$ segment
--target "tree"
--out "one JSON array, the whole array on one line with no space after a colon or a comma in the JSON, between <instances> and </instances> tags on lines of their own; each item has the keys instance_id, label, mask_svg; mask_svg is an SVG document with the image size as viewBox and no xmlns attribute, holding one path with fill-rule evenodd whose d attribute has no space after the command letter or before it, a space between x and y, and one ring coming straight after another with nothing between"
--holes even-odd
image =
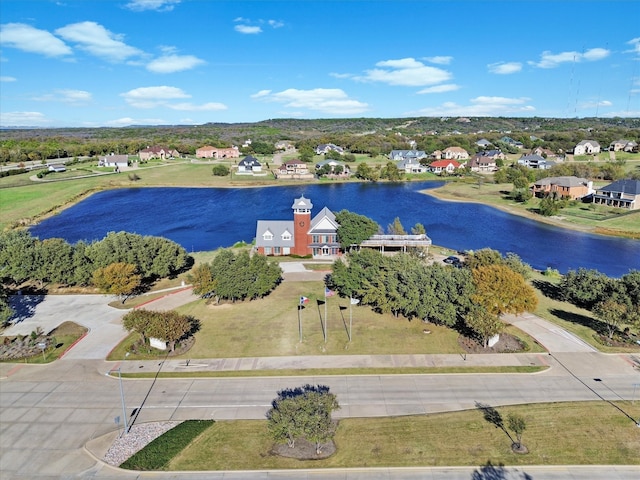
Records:
<instances>
[{"instance_id":1,"label":"tree","mask_svg":"<svg viewBox=\"0 0 640 480\"><path fill-rule=\"evenodd\" d=\"M395 217L393 223L388 225L387 227L387 231L389 235L405 235L407 234L399 218L400 217Z\"/></svg>"},{"instance_id":2,"label":"tree","mask_svg":"<svg viewBox=\"0 0 640 480\"><path fill-rule=\"evenodd\" d=\"M167 341L171 352L175 351L175 343L193 332L199 325L197 321L192 317L180 314L174 311L160 312L159 317L154 317L155 321L149 326L149 335Z\"/></svg>"},{"instance_id":3,"label":"tree","mask_svg":"<svg viewBox=\"0 0 640 480\"><path fill-rule=\"evenodd\" d=\"M606 325L609 340L611 340L620 326L626 319L628 311L626 305L617 302L611 299L608 299L595 305L593 311L596 317Z\"/></svg>"},{"instance_id":4,"label":"tree","mask_svg":"<svg viewBox=\"0 0 640 480\"><path fill-rule=\"evenodd\" d=\"M217 176L222 177L229 176L230 172L230 170L227 165L221 164L217 164L213 166L212 171L213 176Z\"/></svg>"},{"instance_id":5,"label":"tree","mask_svg":"<svg viewBox=\"0 0 640 480\"><path fill-rule=\"evenodd\" d=\"M267 427L270 434L276 442L286 441L290 448L294 448L296 439L303 438L315 444L316 453L320 455L322 444L332 439L335 434L335 428L331 416L332 412L340 408L335 395L329 392L329 387L321 385L315 386L308 384L301 387L280 390L277 397L272 402L272 407L266 414L268 422Z\"/></svg>"},{"instance_id":6,"label":"tree","mask_svg":"<svg viewBox=\"0 0 640 480\"><path fill-rule=\"evenodd\" d=\"M156 320L154 318L158 316L158 312L151 311L144 309L134 309L123 316L122 320L123 328L129 332L136 331L141 337L143 343L147 343L150 328Z\"/></svg>"},{"instance_id":7,"label":"tree","mask_svg":"<svg viewBox=\"0 0 640 480\"><path fill-rule=\"evenodd\" d=\"M188 275L188 280L193 286L193 293L202 296L209 294L215 290L216 283L212 274L211 265L207 263L201 264L193 268L192 273Z\"/></svg>"},{"instance_id":8,"label":"tree","mask_svg":"<svg viewBox=\"0 0 640 480\"><path fill-rule=\"evenodd\" d=\"M490 338L502 332L506 326L496 315L489 313L485 308L472 308L465 317L465 323L479 336L482 341L484 349L488 347L488 342Z\"/></svg>"},{"instance_id":9,"label":"tree","mask_svg":"<svg viewBox=\"0 0 640 480\"><path fill-rule=\"evenodd\" d=\"M424 235L426 234L426 230L423 224L419 223L416 223L411 229L411 234L414 235Z\"/></svg>"},{"instance_id":10,"label":"tree","mask_svg":"<svg viewBox=\"0 0 640 480\"><path fill-rule=\"evenodd\" d=\"M537 299L534 289L526 283L522 276L504 265L486 265L472 269L473 281L475 285L475 292L471 297L474 302L482 306L490 313L499 316L506 313L519 314L525 311L534 311L537 305Z\"/></svg>"},{"instance_id":11,"label":"tree","mask_svg":"<svg viewBox=\"0 0 640 480\"><path fill-rule=\"evenodd\" d=\"M380 173L380 177L388 180L392 182L398 182L402 177L403 172L400 171L395 163L390 161L383 167Z\"/></svg>"},{"instance_id":12,"label":"tree","mask_svg":"<svg viewBox=\"0 0 640 480\"><path fill-rule=\"evenodd\" d=\"M516 450L522 450L522 435L526 428L526 421L520 414L512 413L507 416L507 425L510 430L514 432L516 439L514 446Z\"/></svg>"},{"instance_id":13,"label":"tree","mask_svg":"<svg viewBox=\"0 0 640 480\"><path fill-rule=\"evenodd\" d=\"M298 149L300 161L307 163L311 162L315 154L315 153L312 147L306 145Z\"/></svg>"},{"instance_id":14,"label":"tree","mask_svg":"<svg viewBox=\"0 0 640 480\"><path fill-rule=\"evenodd\" d=\"M335 214L336 221L339 225L337 231L337 235L343 251L347 251L353 245L358 245L376 233L380 228L378 224L374 221L365 216L354 213L347 210L341 210Z\"/></svg>"},{"instance_id":15,"label":"tree","mask_svg":"<svg viewBox=\"0 0 640 480\"><path fill-rule=\"evenodd\" d=\"M465 262L468 267L472 269L476 268L480 266L497 265L501 265L505 262L502 256L497 250L495 250L488 248L483 248L472 253L468 255Z\"/></svg>"},{"instance_id":16,"label":"tree","mask_svg":"<svg viewBox=\"0 0 640 480\"><path fill-rule=\"evenodd\" d=\"M590 310L597 304L612 296L612 293L615 289L615 281L604 274L594 269L589 269L581 268L576 271L571 269L564 275L560 285L560 289L563 293L566 300L577 306Z\"/></svg>"},{"instance_id":17,"label":"tree","mask_svg":"<svg viewBox=\"0 0 640 480\"><path fill-rule=\"evenodd\" d=\"M100 289L108 293L119 296L122 300L123 305L126 300L141 284L141 276L136 273L137 269L135 265L129 264L122 262L117 262L95 271L93 275L93 284Z\"/></svg>"},{"instance_id":18,"label":"tree","mask_svg":"<svg viewBox=\"0 0 640 480\"><path fill-rule=\"evenodd\" d=\"M0 282L0 326L5 326L14 313L14 311L11 307L8 300L8 293L3 285Z\"/></svg>"}]
</instances>

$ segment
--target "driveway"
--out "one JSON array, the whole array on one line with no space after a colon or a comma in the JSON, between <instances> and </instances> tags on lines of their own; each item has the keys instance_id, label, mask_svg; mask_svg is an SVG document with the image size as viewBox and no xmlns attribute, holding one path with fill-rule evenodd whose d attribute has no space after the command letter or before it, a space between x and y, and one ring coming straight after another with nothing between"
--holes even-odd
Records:
<instances>
[{"instance_id":1,"label":"driveway","mask_svg":"<svg viewBox=\"0 0 640 480\"><path fill-rule=\"evenodd\" d=\"M11 322L11 326L5 330L4 335L27 335L38 328L47 333L66 321L70 321L88 328L88 334L70 350L66 354L64 358L79 359L104 359L113 347L119 343L128 333L121 326L120 318L128 311L111 307L107 304L115 299L111 295L53 295L41 296L17 295L10 298L11 305L17 313Z\"/></svg>"}]
</instances>

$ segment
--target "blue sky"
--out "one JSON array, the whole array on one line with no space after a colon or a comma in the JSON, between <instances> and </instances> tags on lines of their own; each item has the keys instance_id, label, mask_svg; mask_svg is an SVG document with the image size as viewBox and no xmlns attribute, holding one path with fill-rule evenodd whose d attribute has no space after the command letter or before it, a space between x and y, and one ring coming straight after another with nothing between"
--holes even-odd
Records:
<instances>
[{"instance_id":1,"label":"blue sky","mask_svg":"<svg viewBox=\"0 0 640 480\"><path fill-rule=\"evenodd\" d=\"M2 0L0 7L0 126L73 127L252 122L274 118L316 118L441 116L640 117L640 4L637 0L601 1L548 1L522 0L448 1L422 0L358 1L76 0Z\"/></svg>"}]
</instances>

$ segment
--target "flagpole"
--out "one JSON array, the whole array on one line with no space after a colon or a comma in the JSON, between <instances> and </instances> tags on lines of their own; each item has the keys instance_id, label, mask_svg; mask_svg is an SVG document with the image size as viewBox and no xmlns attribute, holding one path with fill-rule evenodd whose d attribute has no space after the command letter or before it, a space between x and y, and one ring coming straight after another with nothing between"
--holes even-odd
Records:
<instances>
[{"instance_id":1,"label":"flagpole","mask_svg":"<svg viewBox=\"0 0 640 480\"><path fill-rule=\"evenodd\" d=\"M324 339L325 345L327 342L327 298L328 298L325 291L325 302L324 329Z\"/></svg>"},{"instance_id":2,"label":"flagpole","mask_svg":"<svg viewBox=\"0 0 640 480\"><path fill-rule=\"evenodd\" d=\"M302 324L301 321L301 311L302 305L298 305L298 312L299 332L299 340L301 344L303 340Z\"/></svg>"},{"instance_id":3,"label":"flagpole","mask_svg":"<svg viewBox=\"0 0 640 480\"><path fill-rule=\"evenodd\" d=\"M349 301L350 309L350 313L349 332L349 342L351 342L352 338L352 309L353 299L350 295L350 303Z\"/></svg>"}]
</instances>

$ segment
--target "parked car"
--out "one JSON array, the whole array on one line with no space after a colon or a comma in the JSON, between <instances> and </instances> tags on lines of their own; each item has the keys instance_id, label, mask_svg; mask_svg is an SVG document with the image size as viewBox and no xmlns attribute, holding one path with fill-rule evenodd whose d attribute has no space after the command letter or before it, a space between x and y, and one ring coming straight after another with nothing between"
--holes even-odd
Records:
<instances>
[{"instance_id":1,"label":"parked car","mask_svg":"<svg viewBox=\"0 0 640 480\"><path fill-rule=\"evenodd\" d=\"M449 256L443 260L444 262L445 263L453 265L460 264L461 262L459 258L455 256Z\"/></svg>"}]
</instances>

